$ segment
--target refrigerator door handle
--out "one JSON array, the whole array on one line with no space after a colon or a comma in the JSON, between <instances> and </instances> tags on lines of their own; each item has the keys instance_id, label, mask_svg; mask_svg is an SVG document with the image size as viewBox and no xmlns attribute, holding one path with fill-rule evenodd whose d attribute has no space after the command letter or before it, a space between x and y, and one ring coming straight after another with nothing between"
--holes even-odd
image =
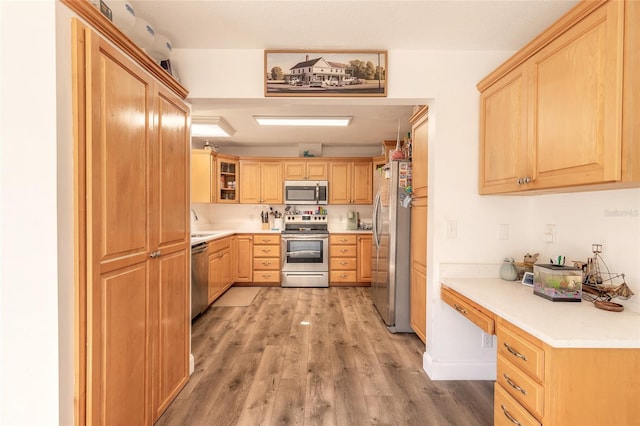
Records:
<instances>
[{"instance_id":1,"label":"refrigerator door handle","mask_svg":"<svg viewBox=\"0 0 640 426\"><path fill-rule=\"evenodd\" d=\"M380 242L377 223L380 211L381 195L379 190L375 196L373 212L372 219L372 231L373 239L376 245L376 249L380 249Z\"/></svg>"}]
</instances>

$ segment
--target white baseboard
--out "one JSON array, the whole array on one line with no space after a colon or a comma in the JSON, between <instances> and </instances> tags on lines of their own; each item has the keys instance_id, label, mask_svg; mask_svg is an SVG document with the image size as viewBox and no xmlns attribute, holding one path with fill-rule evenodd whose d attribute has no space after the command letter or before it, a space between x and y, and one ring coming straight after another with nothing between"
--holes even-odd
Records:
<instances>
[{"instance_id":1,"label":"white baseboard","mask_svg":"<svg viewBox=\"0 0 640 426\"><path fill-rule=\"evenodd\" d=\"M190 354L189 359L189 375L193 374L193 373L195 369L195 359L193 355L194 354Z\"/></svg>"},{"instance_id":2,"label":"white baseboard","mask_svg":"<svg viewBox=\"0 0 640 426\"><path fill-rule=\"evenodd\" d=\"M427 353L423 353L423 368L431 380L487 380L496 381L496 362L492 361L482 362L443 362L433 361Z\"/></svg>"}]
</instances>

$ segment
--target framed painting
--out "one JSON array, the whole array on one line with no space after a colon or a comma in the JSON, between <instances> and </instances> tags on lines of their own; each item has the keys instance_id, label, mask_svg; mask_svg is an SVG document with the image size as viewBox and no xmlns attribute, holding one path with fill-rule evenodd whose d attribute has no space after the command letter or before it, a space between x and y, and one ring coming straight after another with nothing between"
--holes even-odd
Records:
<instances>
[{"instance_id":1,"label":"framed painting","mask_svg":"<svg viewBox=\"0 0 640 426\"><path fill-rule=\"evenodd\" d=\"M387 62L387 52L382 50L349 51L351 50L333 51L307 50L265 50L264 59L264 91L266 97L378 97L386 97L388 73Z\"/></svg>"}]
</instances>

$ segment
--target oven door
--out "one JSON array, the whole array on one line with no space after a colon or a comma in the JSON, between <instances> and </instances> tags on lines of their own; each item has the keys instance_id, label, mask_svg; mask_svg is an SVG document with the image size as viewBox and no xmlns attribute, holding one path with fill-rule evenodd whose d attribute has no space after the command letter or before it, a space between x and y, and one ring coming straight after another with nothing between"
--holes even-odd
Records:
<instances>
[{"instance_id":1,"label":"oven door","mask_svg":"<svg viewBox=\"0 0 640 426\"><path fill-rule=\"evenodd\" d=\"M282 242L282 271L291 272L324 272L328 271L328 234L301 234L284 234L281 236Z\"/></svg>"}]
</instances>

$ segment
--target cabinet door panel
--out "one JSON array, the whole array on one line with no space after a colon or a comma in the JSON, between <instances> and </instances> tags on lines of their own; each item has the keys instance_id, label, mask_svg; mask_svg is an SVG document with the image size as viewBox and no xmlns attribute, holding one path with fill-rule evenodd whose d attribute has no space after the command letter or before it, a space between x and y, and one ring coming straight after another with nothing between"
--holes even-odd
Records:
<instances>
[{"instance_id":1,"label":"cabinet door panel","mask_svg":"<svg viewBox=\"0 0 640 426\"><path fill-rule=\"evenodd\" d=\"M212 187L212 160L211 153L203 150L193 150L191 157L191 202L198 203L208 203L212 201L212 196L213 192Z\"/></svg>"},{"instance_id":2,"label":"cabinet door panel","mask_svg":"<svg viewBox=\"0 0 640 426\"><path fill-rule=\"evenodd\" d=\"M532 118L532 134L535 150L532 188L543 187L566 186L619 180L621 175L622 62L622 36L621 13L624 2L609 2L577 24L533 57L532 62L534 114Z\"/></svg>"},{"instance_id":3,"label":"cabinet door panel","mask_svg":"<svg viewBox=\"0 0 640 426\"><path fill-rule=\"evenodd\" d=\"M190 336L189 331L190 309L187 274L187 261L190 253L185 249L160 258L158 310L156 356L156 365L153 370L154 374L154 390L157 394L155 406L155 419L159 417L186 383L189 375L188 354Z\"/></svg>"},{"instance_id":4,"label":"cabinet door panel","mask_svg":"<svg viewBox=\"0 0 640 426\"><path fill-rule=\"evenodd\" d=\"M479 190L481 194L519 190L518 179L527 176L527 80L522 66L503 78L500 82L489 88L481 94L481 137Z\"/></svg>"},{"instance_id":5,"label":"cabinet door panel","mask_svg":"<svg viewBox=\"0 0 640 426\"><path fill-rule=\"evenodd\" d=\"M279 162L264 162L262 165L261 183L262 181L262 203L277 204L282 204L283 200L282 164Z\"/></svg>"},{"instance_id":6,"label":"cabinet door panel","mask_svg":"<svg viewBox=\"0 0 640 426\"><path fill-rule=\"evenodd\" d=\"M350 188L351 190L351 168L349 162L335 162L330 165L329 192L330 195L329 204L349 204L351 197Z\"/></svg>"},{"instance_id":7,"label":"cabinet door panel","mask_svg":"<svg viewBox=\"0 0 640 426\"><path fill-rule=\"evenodd\" d=\"M261 168L259 162L241 161L240 164L240 182L239 180L240 202L243 203L257 204L261 203Z\"/></svg>"},{"instance_id":8,"label":"cabinet door panel","mask_svg":"<svg viewBox=\"0 0 640 426\"><path fill-rule=\"evenodd\" d=\"M353 178L352 203L357 204L372 204L372 188L373 186L372 181L373 177L372 164L370 161L365 163L353 163Z\"/></svg>"},{"instance_id":9,"label":"cabinet door panel","mask_svg":"<svg viewBox=\"0 0 640 426\"><path fill-rule=\"evenodd\" d=\"M151 319L148 308L150 296L149 271L149 207L148 203L150 163L148 157L151 134L152 82L144 72L94 33L87 30L86 80L87 94L87 162L86 166L87 212L88 281L87 304L87 417L90 424L151 424L151 401L147 391L150 387L150 337Z\"/></svg>"}]
</instances>

